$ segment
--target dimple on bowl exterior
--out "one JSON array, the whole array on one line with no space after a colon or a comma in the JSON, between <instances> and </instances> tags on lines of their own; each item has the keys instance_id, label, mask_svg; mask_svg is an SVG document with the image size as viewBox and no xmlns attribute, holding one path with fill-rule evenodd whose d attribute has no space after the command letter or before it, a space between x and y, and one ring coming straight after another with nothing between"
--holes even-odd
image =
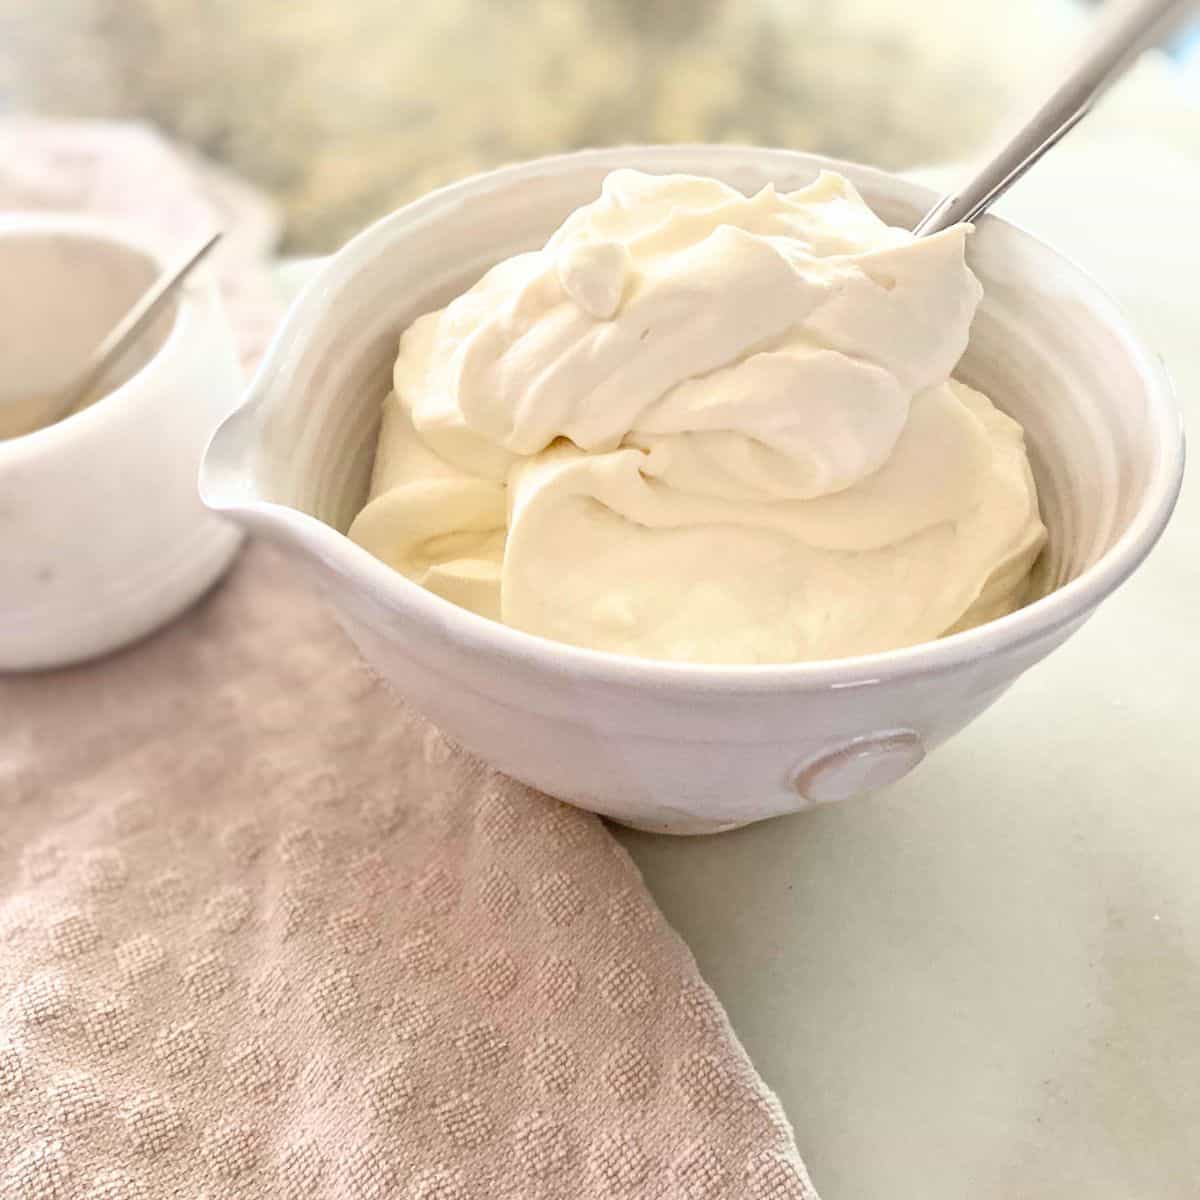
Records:
<instances>
[{"instance_id":1,"label":"dimple on bowl exterior","mask_svg":"<svg viewBox=\"0 0 1200 1200\"><path fill-rule=\"evenodd\" d=\"M1142 561L1165 527L1180 486L1184 453L1180 418L1160 363L1140 343L1109 299L1086 275L1034 238L994 217L983 219L968 252L986 291L960 375L1025 424L1050 542L1037 571L1042 597L1001 620L930 643L853 659L765 666L711 666L657 662L590 651L530 636L453 606L396 573L347 539L344 532L366 496L379 414L400 332L415 316L445 303L501 258L540 245L569 211L595 197L605 173L620 166L711 175L748 192L769 182L791 190L827 167L846 173L887 221L909 225L936 198L927 189L874 169L789 151L684 145L578 152L489 173L436 192L370 227L330 260L295 302L243 405L216 432L201 470L201 493L208 504L288 548L307 564L367 661L411 704L495 768L557 797L642 829L685 834L717 831L865 792L898 779L1000 697L1019 676L1065 640Z\"/></svg>"}]
</instances>

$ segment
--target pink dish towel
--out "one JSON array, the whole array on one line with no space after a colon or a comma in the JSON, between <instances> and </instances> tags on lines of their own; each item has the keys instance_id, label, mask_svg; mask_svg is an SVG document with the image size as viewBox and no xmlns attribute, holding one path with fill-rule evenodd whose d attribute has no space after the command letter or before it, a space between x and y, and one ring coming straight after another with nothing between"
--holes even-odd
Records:
<instances>
[{"instance_id":1,"label":"pink dish towel","mask_svg":"<svg viewBox=\"0 0 1200 1200\"><path fill-rule=\"evenodd\" d=\"M169 629L126 652L77 669L0 678L0 1191L5 1200L564 1200L623 1197L689 1200L816 1200L784 1115L753 1069L687 949L658 912L632 862L597 819L506 780L459 751L369 675L329 615L275 551L253 544L225 583ZM74 127L89 140L88 171L101 171L103 130ZM120 134L172 153L150 133L121 129ZM76 179L79 205L97 191ZM70 137L43 126L60 150ZM132 188L127 204L150 202Z\"/></svg>"}]
</instances>

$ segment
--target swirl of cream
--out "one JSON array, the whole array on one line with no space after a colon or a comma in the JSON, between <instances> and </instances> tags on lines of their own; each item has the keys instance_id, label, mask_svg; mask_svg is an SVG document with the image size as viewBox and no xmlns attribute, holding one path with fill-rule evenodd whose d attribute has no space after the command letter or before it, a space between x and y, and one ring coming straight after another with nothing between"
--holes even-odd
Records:
<instances>
[{"instance_id":1,"label":"swirl of cream","mask_svg":"<svg viewBox=\"0 0 1200 1200\"><path fill-rule=\"evenodd\" d=\"M369 500L349 536L405 574L449 599L528 631L586 646L652 657L711 662L769 662L841 656L906 645L1015 607L1044 536L1020 428L980 395L949 379L964 349L982 290L964 260L965 226L920 241L879 221L844 178L825 172L811 186L784 196L769 186L751 198L710 179L619 171L606 178L600 198L570 216L543 249L502 262L447 308L418 319L403 337L384 416Z\"/></svg>"}]
</instances>

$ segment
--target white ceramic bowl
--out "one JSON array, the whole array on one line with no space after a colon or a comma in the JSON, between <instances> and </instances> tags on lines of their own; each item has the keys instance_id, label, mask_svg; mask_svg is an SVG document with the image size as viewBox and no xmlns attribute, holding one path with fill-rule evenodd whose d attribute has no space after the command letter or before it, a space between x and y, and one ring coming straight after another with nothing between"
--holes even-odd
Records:
<instances>
[{"instance_id":1,"label":"white ceramic bowl","mask_svg":"<svg viewBox=\"0 0 1200 1200\"><path fill-rule=\"evenodd\" d=\"M1180 484L1184 452L1180 419L1159 361L1141 346L1115 307L1090 279L1036 239L994 218L985 219L970 244L970 258L987 291L960 374L1020 420L1027 430L1050 541L1039 571L1046 596L1004 619L933 643L854 659L778 666L705 666L654 662L582 650L530 636L459 609L393 572L343 536L366 495L381 399L388 389L398 334L415 316L449 300L498 259L541 244L568 212L597 195L603 175L618 166L713 175L749 193L771 180L783 190L799 187L828 165L849 175L881 215L897 224L911 223L935 198L928 190L875 170L792 152L726 147L647 148L582 152L498 171L439 191L375 224L336 255L297 300L243 406L216 433L202 471L202 493L210 504L293 549L311 565L368 662L452 737L501 770L558 797L640 827L679 833L715 831L847 796L896 780L995 701L1017 677L1067 638L1140 563L1164 529Z\"/></svg>"},{"instance_id":2,"label":"white ceramic bowl","mask_svg":"<svg viewBox=\"0 0 1200 1200\"><path fill-rule=\"evenodd\" d=\"M236 405L242 382L235 349L212 282L197 272L183 290L173 310L123 367L124 382L89 407L57 423L0 442L0 670L47 668L101 655L145 634L179 612L217 578L236 552L241 531L206 510L196 494L195 477L210 430ZM165 265L134 236L87 219L57 214L0 216L0 423L9 434L34 423L30 400L63 383Z\"/></svg>"}]
</instances>

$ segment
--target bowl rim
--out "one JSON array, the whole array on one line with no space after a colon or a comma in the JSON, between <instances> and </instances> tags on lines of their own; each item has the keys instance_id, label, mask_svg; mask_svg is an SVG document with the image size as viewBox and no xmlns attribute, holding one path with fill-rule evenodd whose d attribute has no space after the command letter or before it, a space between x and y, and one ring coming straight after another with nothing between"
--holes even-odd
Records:
<instances>
[{"instance_id":1,"label":"bowl rim","mask_svg":"<svg viewBox=\"0 0 1200 1200\"><path fill-rule=\"evenodd\" d=\"M759 693L861 687L901 678L941 674L1039 641L1084 618L1140 565L1159 539L1171 515L1181 487L1185 455L1182 414L1161 358L1147 347L1111 296L1085 269L1021 226L989 213L977 224L999 229L1054 258L1076 277L1092 308L1119 341L1145 385L1158 454L1138 508L1116 541L1078 577L1010 614L936 640L861 656L766 664L714 664L653 659L581 647L522 631L455 605L400 574L323 522L280 503L215 496L203 482L215 435L202 465L201 492L209 506L228 513L301 521L308 543L320 546L321 557L366 582L372 595L472 652L579 681L695 692ZM939 193L925 185L877 167L800 151L744 145L690 143L589 149L545 156L467 177L428 193L369 225L329 258L299 292L277 330L242 403L226 418L226 422L270 399L275 377L286 374L296 341L319 317L319 305L371 264L377 245L447 201L573 166L614 169L622 165L661 170L699 158L797 170L830 169L848 174L853 180L872 179L915 207L934 203Z\"/></svg>"},{"instance_id":2,"label":"bowl rim","mask_svg":"<svg viewBox=\"0 0 1200 1200\"><path fill-rule=\"evenodd\" d=\"M190 333L196 319L198 292L185 286L178 289L170 327L158 348L134 373L90 405L52 423L0 441L0 470L11 463L55 448L57 443L87 436L113 415L114 409L128 403L130 398L159 376ZM82 214L33 210L15 210L0 215L0 241L9 237L67 235L87 240L143 258L153 266L156 276L170 265L164 255L129 225L119 221Z\"/></svg>"}]
</instances>

